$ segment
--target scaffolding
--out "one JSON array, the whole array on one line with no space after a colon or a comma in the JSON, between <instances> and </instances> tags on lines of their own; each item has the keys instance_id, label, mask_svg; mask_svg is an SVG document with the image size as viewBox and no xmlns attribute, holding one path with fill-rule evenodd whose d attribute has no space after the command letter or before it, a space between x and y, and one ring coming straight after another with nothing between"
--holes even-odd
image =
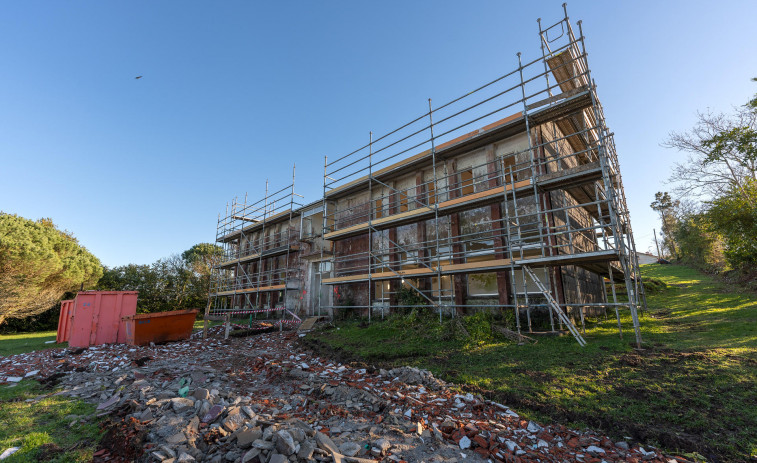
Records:
<instances>
[{"instance_id":1,"label":"scaffolding","mask_svg":"<svg viewBox=\"0 0 757 463\"><path fill-rule=\"evenodd\" d=\"M229 322L233 319L251 320L297 318L297 313L300 309L296 295L302 283L302 277L299 263L300 225L299 212L301 195L295 194L295 168L292 172L292 184L271 192L267 180L264 197L258 201L248 203L247 194L241 202L236 198L226 206L225 214L218 216L216 242L223 247L223 255L218 265L213 268L206 317Z\"/></svg>"},{"instance_id":2,"label":"scaffolding","mask_svg":"<svg viewBox=\"0 0 757 463\"><path fill-rule=\"evenodd\" d=\"M585 40L580 20L576 37L564 5L564 18L546 28L539 25L540 57L524 63L518 52L516 69L436 108L429 99L427 112L378 138L371 132L366 144L349 153L324 162L323 203L323 238L333 242L332 274L321 283L332 286L336 299L329 309L356 310L369 316L404 306L400 293L409 291L427 306L452 315L485 308L514 310L517 330L532 330L531 311L539 306L548 312L551 331L567 329L582 346L585 342L576 324L579 319L583 329L586 309L614 310L622 338L620 310L630 310L636 344L642 343L637 310L646 305L613 134L609 131L586 58ZM490 297L483 303L462 298L472 289ZM598 278L602 281L592 289L602 297L592 301L586 287ZM616 282L624 283L628 300L618 297ZM576 288L564 286L569 268ZM607 294L605 279L611 288L611 297ZM467 288L460 275L467 275Z\"/></svg>"}]
</instances>

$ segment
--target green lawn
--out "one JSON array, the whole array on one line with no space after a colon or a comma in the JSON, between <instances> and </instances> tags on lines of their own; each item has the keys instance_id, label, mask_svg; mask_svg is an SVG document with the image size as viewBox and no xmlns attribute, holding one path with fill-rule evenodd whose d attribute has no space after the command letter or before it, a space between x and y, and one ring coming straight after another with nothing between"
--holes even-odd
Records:
<instances>
[{"instance_id":1,"label":"green lawn","mask_svg":"<svg viewBox=\"0 0 757 463\"><path fill-rule=\"evenodd\" d=\"M426 368L448 381L506 403L527 416L544 421L556 421L574 426L599 428L618 439L628 436L643 442L655 444L672 452L697 452L712 459L742 461L757 453L757 295L742 293L690 268L655 264L642 267L643 276L661 279L668 287L647 296L649 309L641 319L644 350L633 350L630 315L623 314L624 340L619 339L615 317L589 321L585 337L589 344L581 349L572 337L539 337L537 344L520 346L492 335L483 317L473 317L463 323L470 335L464 339L450 320L440 325L434 314L398 318L366 325L355 321L338 323L339 330L326 331L304 338L309 346L335 352L338 356L383 366L410 365Z\"/></svg>"},{"instance_id":2,"label":"green lawn","mask_svg":"<svg viewBox=\"0 0 757 463\"><path fill-rule=\"evenodd\" d=\"M56 341L56 331L45 331L47 332L24 333L5 335L0 335L0 356L6 356L39 350L43 349L67 347L67 343L58 344L53 342L48 344L44 343L47 341Z\"/></svg>"},{"instance_id":3,"label":"green lawn","mask_svg":"<svg viewBox=\"0 0 757 463\"><path fill-rule=\"evenodd\" d=\"M0 386L0 452L11 447L20 447L20 450L4 461L9 463L32 462L42 461L49 462L91 462L93 452L100 438L99 420L94 418L95 406L80 401L61 396L51 396L51 391L43 389L36 381L24 380L14 387ZM73 421L77 422L70 426Z\"/></svg>"}]
</instances>

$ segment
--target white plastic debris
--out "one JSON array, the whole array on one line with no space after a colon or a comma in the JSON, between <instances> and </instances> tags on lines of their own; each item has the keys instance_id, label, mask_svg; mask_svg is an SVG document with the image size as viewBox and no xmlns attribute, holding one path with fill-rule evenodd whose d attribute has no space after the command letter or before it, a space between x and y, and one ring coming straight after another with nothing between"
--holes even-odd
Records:
<instances>
[{"instance_id":1,"label":"white plastic debris","mask_svg":"<svg viewBox=\"0 0 757 463\"><path fill-rule=\"evenodd\" d=\"M12 447L7 449L1 454L0 455L0 460L3 460L9 457L15 453L19 450L20 450L20 447Z\"/></svg>"}]
</instances>

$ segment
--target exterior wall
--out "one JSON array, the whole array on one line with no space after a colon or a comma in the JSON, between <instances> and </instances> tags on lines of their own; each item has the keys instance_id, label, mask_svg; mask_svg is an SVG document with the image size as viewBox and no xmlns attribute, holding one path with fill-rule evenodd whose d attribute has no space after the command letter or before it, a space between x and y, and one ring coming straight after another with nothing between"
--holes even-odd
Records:
<instances>
[{"instance_id":1,"label":"exterior wall","mask_svg":"<svg viewBox=\"0 0 757 463\"><path fill-rule=\"evenodd\" d=\"M288 277L287 291L264 293L255 296L260 305L283 303L304 313L315 313L323 306L396 306L401 303L397 295L403 284L398 276L388 280L354 282L323 286L320 279L423 269L440 262L443 268L452 265L466 269L438 280L437 276L407 277L405 285L411 285L436 301L441 294L443 304L454 306L508 306L528 295L531 302L544 298L535 285L518 270L513 277L507 267L486 271L475 271L475 264L508 259L511 251L522 258L599 250L594 232L580 230L593 228L593 216L567 191L557 190L552 192L522 193L513 200L491 202L439 216L438 220L423 218L416 222L329 241L319 235L324 213L314 213L292 221L269 224L243 238L237 247L240 254L249 254L256 248L272 249L285 244L280 238L288 226L297 228L297 251L291 251L288 263L280 257L267 257L247 263L242 269L255 276L252 286L280 284ZM327 197L326 231L336 231L443 202L481 193L500 187L513 188L515 184L539 175L577 166L587 160L572 152L571 142L563 136L558 124L548 123L532 129L531 137L541 146L530 152L528 134L523 133L443 159L437 158L436 169L429 163L394 178L383 178L369 187L332 199ZM604 301L602 277L582 268L564 265L535 273L561 304L591 303ZM518 226L512 228L512 242L508 243L506 217L513 222L517 216ZM544 237L539 230L546 227L552 231L563 230L552 237ZM334 256L333 269L321 263ZM545 215L535 213L543 207L554 211ZM532 169L531 156L537 157L537 172Z\"/></svg>"},{"instance_id":2,"label":"exterior wall","mask_svg":"<svg viewBox=\"0 0 757 463\"><path fill-rule=\"evenodd\" d=\"M523 133L436 163L436 188L433 192L434 170L429 164L416 171L385 182L399 192L374 184L370 197L364 190L335 200L337 229L368 221L368 216L375 219L412 210L418 207L485 191L503 185L498 157L508 156L507 164L517 171L507 181L528 179L532 171L522 168L530 163L527 134ZM510 215L533 216L536 210L536 199L528 196L517 200L517 205L512 201L479 207L440 217L438 223L433 219L371 232L372 272L408 270L436 263L436 241L438 232L442 257L442 265L472 263L505 258L506 234L503 228L504 207L510 207ZM510 305L512 290L508 270L444 276L442 286L447 284L450 288L442 292L443 301L451 305ZM336 277L368 273L368 233L334 241ZM398 281L384 281L365 288L364 282L336 285L337 299L357 305L369 305L368 294L374 305L397 304L396 295L383 297L380 291L397 293L400 285ZM435 300L438 296L439 284L435 277L407 278L414 286ZM537 241L530 244L532 248L541 246ZM533 223L532 228L537 229L538 223Z\"/></svg>"}]
</instances>

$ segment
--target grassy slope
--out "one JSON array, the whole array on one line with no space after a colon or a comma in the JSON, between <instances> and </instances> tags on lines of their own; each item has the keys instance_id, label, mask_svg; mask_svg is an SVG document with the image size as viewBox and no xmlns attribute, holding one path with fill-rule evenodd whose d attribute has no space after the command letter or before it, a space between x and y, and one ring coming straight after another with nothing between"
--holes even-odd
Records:
<instances>
[{"instance_id":1,"label":"grassy slope","mask_svg":"<svg viewBox=\"0 0 757 463\"><path fill-rule=\"evenodd\" d=\"M430 317L414 323L386 321L361 328L357 323L343 323L338 331L323 332L309 343L321 342L345 356L387 366L406 364L427 368L443 378L470 389L477 389L516 408L526 415L545 421L554 420L573 425L600 428L617 438L629 437L659 445L669 450L696 451L713 459L738 461L757 451L757 296L742 294L688 267L651 265L642 268L644 276L659 278L670 286L648 297L649 312L642 318L642 334L647 348L635 351L630 344L630 316L623 316L625 339L619 340L615 318L593 320L587 327L587 347L581 349L571 337L541 338L536 345L518 346L508 341L480 336L480 342L463 341L450 336L449 322L441 326Z\"/></svg>"},{"instance_id":2,"label":"grassy slope","mask_svg":"<svg viewBox=\"0 0 757 463\"><path fill-rule=\"evenodd\" d=\"M97 420L93 418L95 407L80 401L60 396L48 396L35 401L26 402L51 392L45 391L36 381L23 381L14 387L0 386L0 451L12 447L21 447L21 449L3 462L12 463L45 461L54 462L84 462L91 461L94 449L101 436ZM84 424L78 422L73 427L68 426L74 420L70 414L88 418Z\"/></svg>"},{"instance_id":3,"label":"grassy slope","mask_svg":"<svg viewBox=\"0 0 757 463\"><path fill-rule=\"evenodd\" d=\"M56 331L45 331L47 332L24 333L5 335L0 335L0 356L7 356L44 349L66 347L66 343L57 344L55 343L45 344L45 341L56 340Z\"/></svg>"}]
</instances>

